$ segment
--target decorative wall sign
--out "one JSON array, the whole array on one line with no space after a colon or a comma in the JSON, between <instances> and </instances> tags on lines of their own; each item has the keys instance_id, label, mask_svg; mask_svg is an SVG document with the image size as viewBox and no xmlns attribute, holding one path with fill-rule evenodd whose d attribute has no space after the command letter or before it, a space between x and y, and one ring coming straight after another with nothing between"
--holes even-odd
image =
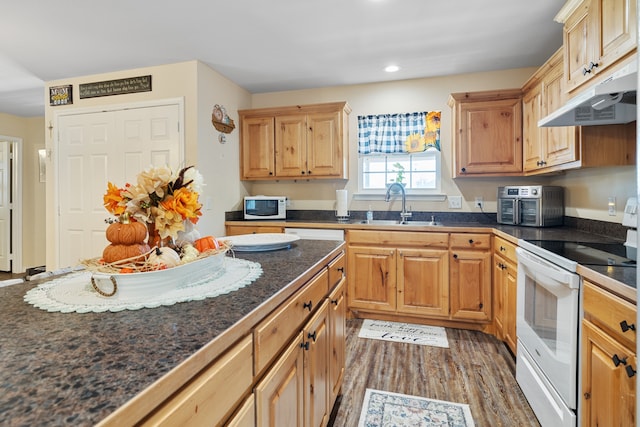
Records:
<instances>
[{"instance_id":1,"label":"decorative wall sign","mask_svg":"<svg viewBox=\"0 0 640 427\"><path fill-rule=\"evenodd\" d=\"M113 80L82 84L79 85L80 99L125 94L141 92L148 92L152 90L152 79L150 75Z\"/></svg>"},{"instance_id":2,"label":"decorative wall sign","mask_svg":"<svg viewBox=\"0 0 640 427\"><path fill-rule=\"evenodd\" d=\"M49 88L50 96L50 106L67 105L73 104L72 91L72 85L65 85L63 86L57 86Z\"/></svg>"}]
</instances>

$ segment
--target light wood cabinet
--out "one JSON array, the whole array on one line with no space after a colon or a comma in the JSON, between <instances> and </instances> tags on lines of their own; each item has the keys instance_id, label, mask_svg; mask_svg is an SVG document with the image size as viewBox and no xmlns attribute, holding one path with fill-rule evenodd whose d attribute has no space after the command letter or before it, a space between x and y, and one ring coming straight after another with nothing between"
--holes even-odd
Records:
<instances>
[{"instance_id":1,"label":"light wood cabinet","mask_svg":"<svg viewBox=\"0 0 640 427\"><path fill-rule=\"evenodd\" d=\"M524 171L528 174L544 172L549 168L575 161L579 159L578 140L578 129L572 126L564 127L538 127L538 121L563 105L565 100L563 87L563 52L562 47L541 67L523 87L523 156Z\"/></svg>"},{"instance_id":2,"label":"light wood cabinet","mask_svg":"<svg viewBox=\"0 0 640 427\"><path fill-rule=\"evenodd\" d=\"M637 35L636 0L585 0L581 2L571 1L561 10L556 19L564 24L563 38L564 56L564 72L567 91L571 93L578 93L577 89L589 82L597 82L607 77L611 68L636 51Z\"/></svg>"},{"instance_id":3,"label":"light wood cabinet","mask_svg":"<svg viewBox=\"0 0 640 427\"><path fill-rule=\"evenodd\" d=\"M323 427L327 425L332 408L341 388L345 367L346 309L344 301L345 265L344 252L332 260L322 272L315 276L294 296L255 328L254 335L254 371L257 375L264 372L264 377L255 388L257 426L289 426Z\"/></svg>"},{"instance_id":4,"label":"light wood cabinet","mask_svg":"<svg viewBox=\"0 0 640 427\"><path fill-rule=\"evenodd\" d=\"M583 284L583 293L584 317L583 321L581 373L582 377L581 412L583 426L597 426L601 425L630 426L635 425L637 360L636 355L636 306L605 291L586 279Z\"/></svg>"},{"instance_id":5,"label":"light wood cabinet","mask_svg":"<svg viewBox=\"0 0 640 427\"><path fill-rule=\"evenodd\" d=\"M304 356L301 344L303 340L303 335L301 331L293 340L259 384L255 387L256 405L256 427L304 426Z\"/></svg>"},{"instance_id":6,"label":"light wood cabinet","mask_svg":"<svg viewBox=\"0 0 640 427\"><path fill-rule=\"evenodd\" d=\"M303 331L303 341L301 345L304 351L304 399L305 427L323 427L327 425L330 413L330 405L329 401L331 390L329 376L330 350L330 341L329 304L326 299L305 327Z\"/></svg>"},{"instance_id":7,"label":"light wood cabinet","mask_svg":"<svg viewBox=\"0 0 640 427\"><path fill-rule=\"evenodd\" d=\"M451 93L448 103L452 111L453 165L453 178L469 176L491 176L522 175L522 105L520 88L510 90L461 93Z\"/></svg>"},{"instance_id":8,"label":"light wood cabinet","mask_svg":"<svg viewBox=\"0 0 640 427\"><path fill-rule=\"evenodd\" d=\"M241 180L306 179L318 179L322 178L341 179L348 179L348 118L351 110L346 102L258 109L239 111L241 133L240 138Z\"/></svg>"},{"instance_id":9,"label":"light wood cabinet","mask_svg":"<svg viewBox=\"0 0 640 427\"><path fill-rule=\"evenodd\" d=\"M226 225L225 227L227 236L240 235L246 234L267 233L284 233L284 227L280 226L267 226L233 225Z\"/></svg>"},{"instance_id":10,"label":"light wood cabinet","mask_svg":"<svg viewBox=\"0 0 640 427\"><path fill-rule=\"evenodd\" d=\"M213 425L220 425L231 413L236 405L250 389L253 380L252 359L252 339L249 335L232 347L222 356L181 389L169 400L147 417L141 425L165 426L186 425L198 426Z\"/></svg>"},{"instance_id":11,"label":"light wood cabinet","mask_svg":"<svg viewBox=\"0 0 640 427\"><path fill-rule=\"evenodd\" d=\"M330 266L330 284L336 283L334 288L329 295L329 316L331 351L329 367L329 376L330 394L329 401L332 405L340 393L345 371L346 353L346 315L347 311L345 266L346 262L346 256L342 255L337 261ZM332 271L340 273L337 280L333 280Z\"/></svg>"},{"instance_id":12,"label":"light wood cabinet","mask_svg":"<svg viewBox=\"0 0 640 427\"><path fill-rule=\"evenodd\" d=\"M493 272L494 320L496 332L496 336L507 344L513 354L516 354L516 308L517 302L516 298L517 286L517 259L515 250L516 246L500 237L494 236L494 241L493 246L494 250L493 263L494 267Z\"/></svg>"},{"instance_id":13,"label":"light wood cabinet","mask_svg":"<svg viewBox=\"0 0 640 427\"><path fill-rule=\"evenodd\" d=\"M450 275L450 310L451 318L459 320L492 321L491 278L491 234L468 234L452 233L450 239L451 248Z\"/></svg>"},{"instance_id":14,"label":"light wood cabinet","mask_svg":"<svg viewBox=\"0 0 640 427\"><path fill-rule=\"evenodd\" d=\"M349 309L399 314L406 314L427 317L437 316L447 318L449 313L448 298L448 235L444 233L421 233L357 230L349 230L347 234L349 271L348 288L348 305Z\"/></svg>"}]
</instances>

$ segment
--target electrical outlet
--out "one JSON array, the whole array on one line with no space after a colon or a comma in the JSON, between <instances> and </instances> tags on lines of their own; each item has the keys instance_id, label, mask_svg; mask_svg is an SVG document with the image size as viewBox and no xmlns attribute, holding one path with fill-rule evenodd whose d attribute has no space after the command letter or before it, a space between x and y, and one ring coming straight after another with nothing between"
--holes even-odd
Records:
<instances>
[{"instance_id":1,"label":"electrical outlet","mask_svg":"<svg viewBox=\"0 0 640 427\"><path fill-rule=\"evenodd\" d=\"M609 197L608 200L608 215L611 216L615 216L616 214L616 198L614 197Z\"/></svg>"},{"instance_id":2,"label":"electrical outlet","mask_svg":"<svg viewBox=\"0 0 640 427\"><path fill-rule=\"evenodd\" d=\"M482 210L484 207L483 197L475 197L475 202L474 206Z\"/></svg>"},{"instance_id":3,"label":"electrical outlet","mask_svg":"<svg viewBox=\"0 0 640 427\"><path fill-rule=\"evenodd\" d=\"M448 199L448 207L451 209L461 209L462 207L462 197L460 196L449 196Z\"/></svg>"}]
</instances>

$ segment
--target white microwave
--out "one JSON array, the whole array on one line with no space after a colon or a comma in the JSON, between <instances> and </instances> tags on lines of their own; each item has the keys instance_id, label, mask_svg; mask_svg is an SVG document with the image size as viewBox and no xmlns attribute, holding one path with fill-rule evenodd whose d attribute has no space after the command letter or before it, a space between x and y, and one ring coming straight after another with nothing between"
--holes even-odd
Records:
<instances>
[{"instance_id":1,"label":"white microwave","mask_svg":"<svg viewBox=\"0 0 640 427\"><path fill-rule=\"evenodd\" d=\"M243 208L244 212L244 219L249 220L286 219L286 202L287 198L284 196L268 196L260 195L258 196L248 196L244 197L244 204Z\"/></svg>"}]
</instances>

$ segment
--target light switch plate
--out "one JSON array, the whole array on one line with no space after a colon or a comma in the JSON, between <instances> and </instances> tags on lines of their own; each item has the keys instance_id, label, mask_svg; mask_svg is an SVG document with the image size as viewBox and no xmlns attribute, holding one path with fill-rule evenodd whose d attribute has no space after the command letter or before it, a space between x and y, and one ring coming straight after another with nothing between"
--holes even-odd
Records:
<instances>
[{"instance_id":1,"label":"light switch plate","mask_svg":"<svg viewBox=\"0 0 640 427\"><path fill-rule=\"evenodd\" d=\"M450 209L461 209L462 207L462 197L460 196L449 196L448 199L448 205Z\"/></svg>"}]
</instances>

